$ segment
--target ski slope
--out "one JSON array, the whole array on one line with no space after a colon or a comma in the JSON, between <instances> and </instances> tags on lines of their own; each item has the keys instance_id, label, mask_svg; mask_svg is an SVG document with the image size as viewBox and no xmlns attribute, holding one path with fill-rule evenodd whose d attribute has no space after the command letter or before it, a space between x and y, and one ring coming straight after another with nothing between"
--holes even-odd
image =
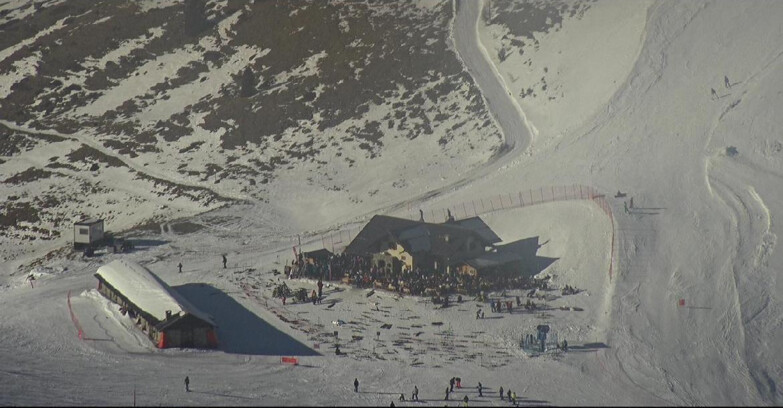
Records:
<instances>
[{"instance_id":1,"label":"ski slope","mask_svg":"<svg viewBox=\"0 0 783 408\"><path fill-rule=\"evenodd\" d=\"M310 205L290 205L285 215L302 227L303 250L322 248L321 230L357 229L366 214L417 216L419 210L458 208L464 203L558 185L586 184L603 191L613 211L615 228L593 200L573 200L483 212L482 217L505 242L538 236L540 256L558 259L540 274L551 277L554 286L572 285L585 291L544 301L553 308L544 312L490 313L487 305L468 299L447 309L435 309L428 299L329 285L323 304L286 304L271 297L272 287L285 277L277 274L291 258L296 237L247 201L187 219L197 229L178 233L174 219L158 233L143 232L135 252L85 260L61 254L33 269L34 289L21 273L0 277L0 405L246 405L414 405L396 398L418 386L423 406L460 405L464 394L476 405L508 406L496 396L498 387L515 391L524 405L780 405L783 359L775 348L783 342L781 256L777 244L783 188L783 141L780 136L783 74L782 3L769 1L595 2L580 16L565 17L557 30L531 33L537 41L509 51L534 59L496 57L515 34L500 20L473 22L460 12L495 15L509 12L496 2L455 2L454 46L480 90L510 148L446 186L401 196L383 207L372 201L354 205L352 212L332 211L320 225L308 224ZM112 305L95 293L93 273L102 265L123 256L143 264L219 322L220 351L157 350L128 324ZM570 352L530 358L518 346L519 338L544 322L571 345ZM525 95L534 68L538 79L546 65L546 88ZM86 338L79 340L66 303L68 292ZM457 375L465 386L444 402L444 387ZM288 280L289 287L315 289L315 281ZM298 356L300 366L281 365L280 356ZM334 355L334 330L347 356ZM285 193L279 206L302 198ZM192 393L184 393L184 376L190 376ZM475 320L477 307L485 309L487 319ZM485 388L483 399L474 390L479 380ZM390 171L390 167L368 168L367 173ZM353 378L360 379L359 394L352 391ZM229 269L222 269L222 253L229 257ZM477 48L464 45L477 36Z\"/></svg>"}]
</instances>

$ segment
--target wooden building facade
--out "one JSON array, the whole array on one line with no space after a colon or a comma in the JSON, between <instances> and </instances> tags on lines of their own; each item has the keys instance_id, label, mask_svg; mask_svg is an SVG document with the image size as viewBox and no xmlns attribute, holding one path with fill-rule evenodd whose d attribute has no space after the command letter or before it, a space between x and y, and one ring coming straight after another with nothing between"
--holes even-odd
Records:
<instances>
[{"instance_id":1,"label":"wooden building facade","mask_svg":"<svg viewBox=\"0 0 783 408\"><path fill-rule=\"evenodd\" d=\"M150 271L137 263L126 260L116 260L99 268L94 275L98 281L98 291L104 296L120 306L121 310L134 320L137 327L148 336L158 348L180 347L185 348L217 348L216 325L210 316L198 310Z\"/></svg>"}]
</instances>

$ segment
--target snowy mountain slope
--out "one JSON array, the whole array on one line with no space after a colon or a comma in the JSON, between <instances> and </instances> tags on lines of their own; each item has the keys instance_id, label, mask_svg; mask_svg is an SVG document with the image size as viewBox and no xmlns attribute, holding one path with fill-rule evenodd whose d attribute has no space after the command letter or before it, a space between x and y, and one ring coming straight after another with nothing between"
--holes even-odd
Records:
<instances>
[{"instance_id":1,"label":"snowy mountain slope","mask_svg":"<svg viewBox=\"0 0 783 408\"><path fill-rule=\"evenodd\" d=\"M0 112L10 152L0 165L4 180L22 172L40 170L16 159L16 144L46 134L81 142L89 150L68 159L34 147L30 154L49 167L65 168L78 159L77 170L93 169L96 159L80 158L83 154L109 156L93 170L98 185L111 195L117 189L100 176L108 170L126 172L132 190L149 191L148 183L165 186L158 200L142 199L159 207L152 218L188 215L223 205L222 198L257 201L264 212L273 212L296 230L304 226L327 226L321 220L354 212L356 204L369 199L375 206L397 197L418 193L457 179L462 171L479 165L497 152L502 141L472 81L457 59L449 38L450 2L426 2L414 8L397 4L245 2L148 2L109 2L93 8L89 2L40 2L32 14L26 5L13 2L3 5L4 20L0 74ZM18 236L39 240L70 233L69 222L83 215L107 217L108 229L121 230L150 216L148 209L121 213L131 223L115 224L117 207L90 208L69 193L57 210L39 206L37 218L48 219L51 235L10 224L8 258L19 256ZM25 183L17 203L29 203L34 191L48 188L44 179L60 179L62 171L48 172ZM170 200L189 202L187 210Z\"/></svg>"},{"instance_id":2,"label":"snowy mountain slope","mask_svg":"<svg viewBox=\"0 0 783 408\"><path fill-rule=\"evenodd\" d=\"M612 359L606 364L615 368L617 378L672 403L751 404L779 402L780 359L769 346L780 342L778 272L771 266L777 256L776 205L780 191L780 157L777 152L779 120L770 110L779 103L779 88L775 79L780 73L780 44L759 40L778 36L780 29L774 21L782 14L777 3L755 2L743 4L724 2L674 3L655 3L648 14L643 44L632 70L603 108L553 148L535 151L533 160L520 163L519 170L492 182L500 184L518 178L540 180L541 184L572 179L626 191L635 198L636 212L618 217L620 267L612 316ZM571 163L557 169L544 163ZM719 98L710 100L711 87L717 91ZM679 299L686 300L686 307L677 307ZM729 77L730 87L725 87L724 76ZM597 90L594 96L606 95L605 91Z\"/></svg>"},{"instance_id":3,"label":"snowy mountain slope","mask_svg":"<svg viewBox=\"0 0 783 408\"><path fill-rule=\"evenodd\" d=\"M775 2L665 2L517 3L492 1L478 32L486 50L508 49L531 57L530 66L560 66L546 73L547 91L557 86L563 96L554 100L512 92L537 134L526 152L494 159L489 166L465 169L458 158L433 160L422 137L392 146L386 141L371 170L330 161L325 166L341 170L328 180L345 190L319 193L283 184L303 179L298 167L268 183L269 207L246 191L248 201L179 220L163 219L134 234L145 245L134 253L84 261L56 253L41 261L34 290L20 273L3 277L0 354L7 363L0 376L9 387L0 396L8 404L130 404L135 383L139 403L175 405L386 405L418 384L425 405L441 405L448 378L459 375L472 388L481 380L491 397L480 398L474 389L457 390L451 401L469 395L472 403L507 405L495 396L499 386L516 391L527 405L779 405L782 362L775 346L781 343L778 226L781 178L780 119L781 48L780 5ZM482 214L504 239L539 237L539 255L558 259L544 271L558 288L569 283L587 291L540 301L554 309L539 313L501 314L479 322L474 317L476 308L488 305L471 301L438 311L425 298L397 298L382 290L368 298L362 289L327 287L328 305L282 305L270 293L297 242L295 234L302 233L306 250L323 246L318 230L357 226L356 217L390 207L396 215L416 216L419 209L459 208L463 203L552 185L593 185L605 192L614 214L614 231L605 214L591 201L552 203ZM229 348L217 352L155 351L137 342L116 313L91 297L92 271L116 256L126 256L145 264L171 285L232 298L221 305L248 319L256 345L239 330L229 332ZM39 168L58 147L39 158L29 146L46 151L43 142L15 129L1 168L13 168L12 181L43 180ZM522 355L516 340L540 323L549 323L573 345L569 354L530 358ZM265 352L263 322L313 350L318 342L322 356L301 356L302 367L286 367ZM529 67L496 61L496 67L510 86L528 81ZM71 289L83 325L93 340L78 341L64 299ZM406 170L407 193L378 181L377 175L395 175ZM310 73L312 52L288 65L293 73ZM47 23L10 42L16 44L65 18L53 14ZM212 14L233 15L230 3L214 3ZM345 357L333 355L333 331L337 329ZM209 186L214 194L237 191L223 181ZM48 140L54 146L76 146L80 138ZM149 171L179 179L153 160ZM520 15L537 15L544 16L520 28ZM184 375L191 376L193 394L181 390ZM311 290L315 282L294 280L286 283ZM220 253L228 253L230 270L219 268ZM454 151L469 150L468 143L454 139ZM419 11L452 13L438 4ZM592 52L583 52L589 39L600 40ZM350 390L354 376L362 383L358 395ZM579 72L590 72L595 81L578 81ZM532 32L539 49L523 44ZM28 265L27 254L12 260L16 264ZM580 306L584 311L563 311L559 306ZM154 216L146 207L139 210L139 218ZM171 12L175 3L150 13ZM124 179L112 173L104 184ZM185 266L181 275L174 266L182 259ZM92 131L78 137L103 138ZM211 184L193 176L188 182ZM370 108L364 116L383 115ZM46 58L22 53L18 58ZM44 382L49 393L36 392ZM629 196L613 198L618 189Z\"/></svg>"}]
</instances>

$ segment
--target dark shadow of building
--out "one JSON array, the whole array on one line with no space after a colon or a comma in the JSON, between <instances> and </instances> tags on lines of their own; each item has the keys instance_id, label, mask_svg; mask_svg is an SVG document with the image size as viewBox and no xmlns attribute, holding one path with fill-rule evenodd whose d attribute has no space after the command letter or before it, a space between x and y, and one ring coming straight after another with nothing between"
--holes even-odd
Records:
<instances>
[{"instance_id":1,"label":"dark shadow of building","mask_svg":"<svg viewBox=\"0 0 783 408\"><path fill-rule=\"evenodd\" d=\"M320 354L283 332L279 330L250 311L224 292L210 285L202 283L193 283L174 287L179 294L202 311L211 315L217 324L217 331L220 342L220 349L227 353L238 354L295 356L314 356Z\"/></svg>"}]
</instances>

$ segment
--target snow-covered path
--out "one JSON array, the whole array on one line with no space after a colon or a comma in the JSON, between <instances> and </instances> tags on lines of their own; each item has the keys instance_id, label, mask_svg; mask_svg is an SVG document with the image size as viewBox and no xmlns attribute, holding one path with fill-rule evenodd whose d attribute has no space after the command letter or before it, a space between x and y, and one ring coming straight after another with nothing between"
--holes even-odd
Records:
<instances>
[{"instance_id":1,"label":"snow-covered path","mask_svg":"<svg viewBox=\"0 0 783 408\"><path fill-rule=\"evenodd\" d=\"M414 207L447 193L452 193L488 176L518 159L532 143L531 129L517 101L511 96L511 92L489 57L486 50L479 40L477 28L483 1L452 0L454 16L452 22L451 33L454 46L460 59L480 90L487 107L504 137L504 146L489 161L465 174L462 178L452 183L426 192L394 204L359 215L357 219L361 220L377 213L393 213L407 207Z\"/></svg>"},{"instance_id":2,"label":"snow-covered path","mask_svg":"<svg viewBox=\"0 0 783 408\"><path fill-rule=\"evenodd\" d=\"M511 92L487 53L486 48L479 42L477 27L480 14L484 4L483 0L474 1L462 0L454 0L455 16L452 32L454 44L461 60L481 91L486 104L505 138L506 148L513 152L508 156L513 156L525 150L532 141L531 133L522 110L516 100L511 96Z\"/></svg>"}]
</instances>

